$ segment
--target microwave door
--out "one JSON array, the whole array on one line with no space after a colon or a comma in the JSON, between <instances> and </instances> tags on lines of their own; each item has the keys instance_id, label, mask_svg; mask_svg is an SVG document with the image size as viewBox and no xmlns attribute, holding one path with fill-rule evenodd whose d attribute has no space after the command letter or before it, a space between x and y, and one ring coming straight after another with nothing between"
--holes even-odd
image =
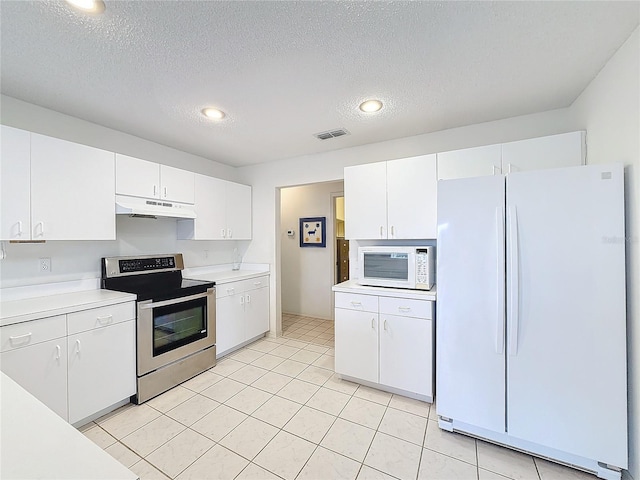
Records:
<instances>
[{"instance_id":1,"label":"microwave door","mask_svg":"<svg viewBox=\"0 0 640 480\"><path fill-rule=\"evenodd\" d=\"M405 253L389 253L373 252L364 254L363 278L371 284L382 286L403 287L410 287L409 280L410 276L409 255Z\"/></svg>"}]
</instances>

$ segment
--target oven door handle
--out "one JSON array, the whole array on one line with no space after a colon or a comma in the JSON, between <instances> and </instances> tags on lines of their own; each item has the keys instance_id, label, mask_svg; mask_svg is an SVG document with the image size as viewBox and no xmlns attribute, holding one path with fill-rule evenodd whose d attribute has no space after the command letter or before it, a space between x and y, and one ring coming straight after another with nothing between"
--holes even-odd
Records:
<instances>
[{"instance_id":1,"label":"oven door handle","mask_svg":"<svg viewBox=\"0 0 640 480\"><path fill-rule=\"evenodd\" d=\"M148 303L140 302L139 309L149 309L182 303L193 300L206 297L213 293L208 291L207 293L198 294L184 297L157 302L152 302Z\"/></svg>"}]
</instances>

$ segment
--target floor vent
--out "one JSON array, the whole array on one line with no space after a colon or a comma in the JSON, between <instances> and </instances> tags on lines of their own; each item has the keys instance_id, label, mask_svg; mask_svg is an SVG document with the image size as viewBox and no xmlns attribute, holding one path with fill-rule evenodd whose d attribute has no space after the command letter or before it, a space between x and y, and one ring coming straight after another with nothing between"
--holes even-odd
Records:
<instances>
[{"instance_id":1,"label":"floor vent","mask_svg":"<svg viewBox=\"0 0 640 480\"><path fill-rule=\"evenodd\" d=\"M317 133L313 135L320 140L325 140L342 136L349 135L350 133L345 129L337 129L333 130Z\"/></svg>"}]
</instances>

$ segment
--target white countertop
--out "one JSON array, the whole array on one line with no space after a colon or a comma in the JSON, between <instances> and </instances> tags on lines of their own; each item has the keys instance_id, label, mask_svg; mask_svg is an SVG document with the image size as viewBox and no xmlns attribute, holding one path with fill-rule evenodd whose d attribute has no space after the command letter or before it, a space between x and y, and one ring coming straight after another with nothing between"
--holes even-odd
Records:
<instances>
[{"instance_id":1,"label":"white countertop","mask_svg":"<svg viewBox=\"0 0 640 480\"><path fill-rule=\"evenodd\" d=\"M217 285L259 277L260 276L269 275L269 268L268 264L253 264L242 268L239 270L233 270L228 266L194 267L183 270L182 274L184 278L208 281L214 281Z\"/></svg>"},{"instance_id":2,"label":"white countertop","mask_svg":"<svg viewBox=\"0 0 640 480\"><path fill-rule=\"evenodd\" d=\"M348 280L348 281L337 284L332 287L333 292L336 292L366 294L389 297L396 297L423 300L436 300L436 288L434 285L433 289L428 291L424 290L402 289L397 288L377 287L360 285L354 280Z\"/></svg>"},{"instance_id":3,"label":"white countertop","mask_svg":"<svg viewBox=\"0 0 640 480\"><path fill-rule=\"evenodd\" d=\"M0 479L39 479L134 480L138 477L26 391L5 374L0 372L0 395L2 407L0 414L0 435L2 447L0 451Z\"/></svg>"},{"instance_id":4,"label":"white countertop","mask_svg":"<svg viewBox=\"0 0 640 480\"><path fill-rule=\"evenodd\" d=\"M136 295L127 293L99 289L43 296L10 301L0 302L0 326L4 326L50 316L65 314L76 311L101 307L124 302L136 300Z\"/></svg>"}]
</instances>

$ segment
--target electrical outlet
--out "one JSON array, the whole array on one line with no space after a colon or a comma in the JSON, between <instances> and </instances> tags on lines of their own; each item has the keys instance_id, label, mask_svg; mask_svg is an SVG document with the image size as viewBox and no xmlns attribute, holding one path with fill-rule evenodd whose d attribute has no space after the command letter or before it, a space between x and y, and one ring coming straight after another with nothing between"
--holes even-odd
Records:
<instances>
[{"instance_id":1,"label":"electrical outlet","mask_svg":"<svg viewBox=\"0 0 640 480\"><path fill-rule=\"evenodd\" d=\"M209 255L209 251L208 250L204 250L203 254L203 258L206 259L208 259Z\"/></svg>"},{"instance_id":2,"label":"electrical outlet","mask_svg":"<svg viewBox=\"0 0 640 480\"><path fill-rule=\"evenodd\" d=\"M42 272L51 272L51 258L46 257L48 258L40 258L39 261L39 270Z\"/></svg>"}]
</instances>

